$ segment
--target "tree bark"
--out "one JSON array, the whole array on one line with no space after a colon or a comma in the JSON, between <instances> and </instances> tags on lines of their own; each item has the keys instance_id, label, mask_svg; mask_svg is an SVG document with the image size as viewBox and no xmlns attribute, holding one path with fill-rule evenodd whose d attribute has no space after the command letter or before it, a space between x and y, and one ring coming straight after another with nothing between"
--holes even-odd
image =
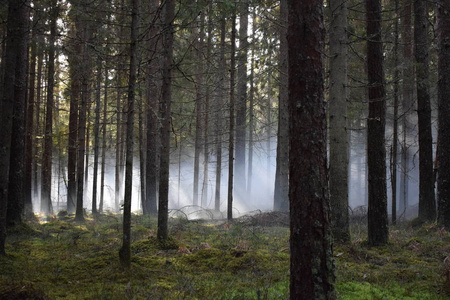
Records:
<instances>
[{"instance_id":1,"label":"tree bark","mask_svg":"<svg viewBox=\"0 0 450 300\"><path fill-rule=\"evenodd\" d=\"M164 26L163 30L162 45L163 52L162 65L163 63L162 72L161 103L160 102L161 122L161 145L160 168L159 193L158 222L157 238L160 240L167 240L168 236L168 204L169 182L170 145L171 115L171 96L173 48L174 32L173 26L175 11L175 0L166 0L164 7L163 22Z\"/></svg>"},{"instance_id":2,"label":"tree bark","mask_svg":"<svg viewBox=\"0 0 450 300\"><path fill-rule=\"evenodd\" d=\"M289 127L288 118L289 114L288 107L288 54L287 39L288 17L288 7L287 0L281 0L280 4L280 72L279 97L278 114L279 114L278 121L277 144L276 165L274 196L274 210L279 211L289 211L289 180L288 176L289 172Z\"/></svg>"},{"instance_id":3,"label":"tree bark","mask_svg":"<svg viewBox=\"0 0 450 300\"><path fill-rule=\"evenodd\" d=\"M18 69L18 53L20 53L21 46L28 37L22 33L26 23L28 3L11 0L8 3L8 10L6 44L4 51L5 56L2 62L5 71L2 83L2 96L0 106L0 120L3 128L0 132L0 255L5 255L6 225L10 163L11 147L11 140L14 108L16 85L22 86L20 80L24 80L16 77L27 69L20 71Z\"/></svg>"},{"instance_id":4,"label":"tree bark","mask_svg":"<svg viewBox=\"0 0 450 300\"><path fill-rule=\"evenodd\" d=\"M235 6L234 11L232 15L232 22L230 60L230 92L229 115L229 145L228 149L229 153L228 184L227 203L227 218L230 222L233 218L233 192L234 160L234 145L235 111L235 95L234 91L235 85L235 60L236 38L236 19Z\"/></svg>"},{"instance_id":5,"label":"tree bark","mask_svg":"<svg viewBox=\"0 0 450 300\"><path fill-rule=\"evenodd\" d=\"M289 23L287 39L288 43L289 83L289 112L290 170L289 183L290 219L290 249L291 253L290 270L290 299L335 299L332 244L329 215L329 201L327 159L327 130L324 95L324 72L323 57L325 41L323 18L323 1L317 0L294 1L289 0Z\"/></svg>"},{"instance_id":6,"label":"tree bark","mask_svg":"<svg viewBox=\"0 0 450 300\"><path fill-rule=\"evenodd\" d=\"M438 118L439 125L438 132L439 137L438 158L438 176L437 180L438 212L438 225L450 230L450 158L448 154L450 153L450 71L450 0L439 0L437 3L438 7L437 14L438 46Z\"/></svg>"},{"instance_id":7,"label":"tree bark","mask_svg":"<svg viewBox=\"0 0 450 300\"><path fill-rule=\"evenodd\" d=\"M141 0L133 0L132 3L131 39L130 52L130 67L128 85L127 108L126 115L127 113L126 152L125 181L124 208L123 211L123 237L122 246L119 252L120 260L123 266L129 268L131 264L131 212L133 169L133 157L134 135L134 124L135 90L138 65L138 51L140 20L140 12Z\"/></svg>"},{"instance_id":8,"label":"tree bark","mask_svg":"<svg viewBox=\"0 0 450 300\"><path fill-rule=\"evenodd\" d=\"M14 88L14 98L10 158L8 195L7 218L7 222L10 227L22 223L22 216L24 212L25 198L24 184L25 180L25 110L27 94L28 66L29 21L29 1L21 1L21 6L25 6L19 10L20 28L19 28L21 36L18 45L16 56L16 61Z\"/></svg>"},{"instance_id":9,"label":"tree bark","mask_svg":"<svg viewBox=\"0 0 450 300\"><path fill-rule=\"evenodd\" d=\"M417 92L417 107L419 138L419 218L424 221L433 221L436 217L436 212L433 173L433 165L431 115L431 108L429 90L429 62L428 21L427 17L428 13L426 1L422 0L414 0L414 11L415 15L414 22L414 33L415 57Z\"/></svg>"},{"instance_id":10,"label":"tree bark","mask_svg":"<svg viewBox=\"0 0 450 300\"><path fill-rule=\"evenodd\" d=\"M383 59L381 35L381 11L382 9L380 0L366 0L366 27L368 40L367 45L367 64L368 76L369 116L367 122L367 148L368 170L368 238L369 245L374 246L382 245L388 242L387 198L386 175L385 124L386 108L384 82Z\"/></svg>"},{"instance_id":11,"label":"tree bark","mask_svg":"<svg viewBox=\"0 0 450 300\"><path fill-rule=\"evenodd\" d=\"M52 0L50 10L50 26L49 47L48 54L47 83L46 116L45 123L44 146L42 164L42 173L41 177L42 181L41 196L41 211L45 214L49 214L53 213L51 194L52 164L53 143L52 140L53 115L54 99L54 90L55 56L55 45L57 25L58 9L56 0Z\"/></svg>"},{"instance_id":12,"label":"tree bark","mask_svg":"<svg viewBox=\"0 0 450 300\"><path fill-rule=\"evenodd\" d=\"M146 102L147 102L146 116L147 124L146 128L147 132L146 172L146 194L145 203L143 203L143 213L146 215L157 216L158 211L157 206L159 158L160 143L159 134L159 120L158 105L160 97L159 86L160 82L159 73L158 58L157 54L161 44L158 40L159 26L158 28L159 14L159 0L151 0L149 4L149 10L151 17L151 22L149 30L149 42L148 46L149 52L149 62L147 72L150 79L147 86Z\"/></svg>"},{"instance_id":13,"label":"tree bark","mask_svg":"<svg viewBox=\"0 0 450 300\"><path fill-rule=\"evenodd\" d=\"M99 148L99 136L100 118L101 96L101 90L102 72L101 74L102 66L101 67L102 62L100 57L97 62L96 97L95 111L94 134L94 152L93 179L92 202L92 212L95 216L98 212L97 207L97 194L98 170Z\"/></svg>"},{"instance_id":14,"label":"tree bark","mask_svg":"<svg viewBox=\"0 0 450 300\"><path fill-rule=\"evenodd\" d=\"M245 199L246 193L246 155L245 151L246 147L246 130L247 96L247 59L248 41L247 37L248 23L249 5L248 0L243 0L238 3L239 11L239 50L237 56L238 63L237 70L238 75L237 90L236 113L236 133L235 166L234 189L234 196L242 201Z\"/></svg>"},{"instance_id":15,"label":"tree bark","mask_svg":"<svg viewBox=\"0 0 450 300\"><path fill-rule=\"evenodd\" d=\"M348 171L349 157L347 123L347 88L348 84L347 75L347 9L347 0L330 0L331 17L329 34L330 44L330 59L329 57L330 71L329 130L330 156L329 168L331 216L333 236L335 240L346 243L350 241L348 202Z\"/></svg>"}]
</instances>

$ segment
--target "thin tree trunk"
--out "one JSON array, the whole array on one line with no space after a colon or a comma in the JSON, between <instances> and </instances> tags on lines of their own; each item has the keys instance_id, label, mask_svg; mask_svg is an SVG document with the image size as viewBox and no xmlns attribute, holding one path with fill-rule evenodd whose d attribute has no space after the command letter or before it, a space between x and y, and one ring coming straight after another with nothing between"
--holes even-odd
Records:
<instances>
[{"instance_id":1,"label":"thin tree trunk","mask_svg":"<svg viewBox=\"0 0 450 300\"><path fill-rule=\"evenodd\" d=\"M394 66L394 105L393 128L393 139L391 157L392 166L391 181L392 202L391 203L391 216L392 224L396 223L397 215L396 217L397 207L397 167L398 145L398 125L399 87L399 81L400 77L399 70L399 57L398 53L399 43L399 30L398 26L399 22L398 16L399 12L399 0L395 0L394 3L395 7L394 32Z\"/></svg>"},{"instance_id":2,"label":"thin tree trunk","mask_svg":"<svg viewBox=\"0 0 450 300\"><path fill-rule=\"evenodd\" d=\"M135 90L138 66L138 43L140 23L140 0L133 0L132 3L131 39L130 52L130 66L128 86L127 109L127 117L126 148L126 157L125 180L124 208L123 213L123 237L122 246L119 252L120 261L125 267L129 268L131 264L131 209L132 193L133 159L134 133L134 124Z\"/></svg>"},{"instance_id":3,"label":"thin tree trunk","mask_svg":"<svg viewBox=\"0 0 450 300\"><path fill-rule=\"evenodd\" d=\"M250 199L252 192L253 168L253 159L254 137L254 88L255 90L254 83L254 49L252 46L251 53L250 76L249 80L250 82L249 105L249 121L248 128L249 126L248 159L247 184L247 198ZM256 25L253 21L252 28L252 36L256 35L255 32ZM254 8L253 15L253 19L257 18L256 17L256 13ZM270 86L268 85L268 91ZM268 157L269 160L269 154Z\"/></svg>"},{"instance_id":4,"label":"thin tree trunk","mask_svg":"<svg viewBox=\"0 0 450 300\"><path fill-rule=\"evenodd\" d=\"M161 47L158 38L159 29L158 25L159 19L159 0L151 0L149 4L149 11L151 15L151 22L149 30L149 42L148 46L149 52L149 61L147 71L148 75L151 79L148 84L146 98L147 107L146 112L146 118L147 124L146 128L147 132L146 170L146 196L143 205L143 213L146 215L157 216L157 212L158 172L158 154L160 149L158 108L159 96L159 91L158 87L160 79L158 78L159 74L159 70L157 53Z\"/></svg>"},{"instance_id":5,"label":"thin tree trunk","mask_svg":"<svg viewBox=\"0 0 450 300\"><path fill-rule=\"evenodd\" d=\"M247 0L243 0L238 3L239 11L239 51L237 57L238 62L237 71L238 80L237 85L236 118L236 134L235 167L236 170L234 179L235 197L243 201L246 195L246 178L245 174L246 162L246 135L247 91L247 58L248 42L247 37L249 5Z\"/></svg>"},{"instance_id":6,"label":"thin tree trunk","mask_svg":"<svg viewBox=\"0 0 450 300\"><path fill-rule=\"evenodd\" d=\"M42 181L41 196L41 211L45 214L49 214L53 213L51 194L52 166L52 155L53 151L52 132L53 122L54 90L55 56L55 45L57 25L58 10L57 5L57 1L53 0L51 3L51 16L50 25L49 48L48 53L47 86L46 116L45 125L44 146L42 166L42 173L41 177Z\"/></svg>"},{"instance_id":7,"label":"thin tree trunk","mask_svg":"<svg viewBox=\"0 0 450 300\"><path fill-rule=\"evenodd\" d=\"M289 207L289 201L288 197L289 191L289 181L288 177L289 169L289 128L288 117L289 113L288 108L288 91L287 87L288 83L288 58L287 39L286 39L288 23L288 5L287 0L280 0L280 25L279 29L280 33L280 76L279 92L278 119L277 146L275 183L274 192L274 210L279 211L288 211Z\"/></svg>"},{"instance_id":8,"label":"thin tree trunk","mask_svg":"<svg viewBox=\"0 0 450 300\"><path fill-rule=\"evenodd\" d=\"M158 223L157 238L160 240L167 240L168 236L168 204L169 182L170 145L171 115L171 94L172 74L173 46L174 32L173 26L175 11L175 0L166 0L164 7L163 22L164 26L163 31L162 50L163 48L162 69L161 106L160 104L161 118L161 145L160 168L159 193Z\"/></svg>"},{"instance_id":9,"label":"thin tree trunk","mask_svg":"<svg viewBox=\"0 0 450 300\"><path fill-rule=\"evenodd\" d=\"M221 184L222 162L222 135L223 113L221 107L223 106L224 100L226 96L226 86L225 82L226 74L223 72L226 72L225 49L226 21L225 16L223 13L220 23L220 41L219 72L218 85L217 83L218 90L216 98L215 123L215 129L216 161L216 171L215 194L215 210L220 212Z\"/></svg>"},{"instance_id":10,"label":"thin tree trunk","mask_svg":"<svg viewBox=\"0 0 450 300\"><path fill-rule=\"evenodd\" d=\"M196 83L195 81L196 89L196 97L195 104L196 118L195 141L194 157L193 200L193 205L198 205L199 172L200 158L202 147L203 120L204 108L204 67L203 63L204 33L204 28L205 16L202 11L199 16L200 20L199 29L196 25L193 30L193 36L196 46L196 58L198 59L197 66Z\"/></svg>"},{"instance_id":11,"label":"thin tree trunk","mask_svg":"<svg viewBox=\"0 0 450 300\"><path fill-rule=\"evenodd\" d=\"M105 69L104 71L105 75L104 88L103 111L103 116L102 121L103 119L102 136L102 142L101 165L101 169L100 190L100 194L99 213L103 212L104 203L105 181L105 175L106 153L106 139L107 117L108 95L108 70L105 65Z\"/></svg>"},{"instance_id":12,"label":"thin tree trunk","mask_svg":"<svg viewBox=\"0 0 450 300\"><path fill-rule=\"evenodd\" d=\"M95 216L97 213L97 187L98 169L99 147L99 131L100 123L101 91L101 86L102 76L101 69L102 71L101 64L102 64L101 59L98 59L97 66L97 77L96 98L95 111L94 134L94 158L93 173L92 208L92 212Z\"/></svg>"},{"instance_id":13,"label":"thin tree trunk","mask_svg":"<svg viewBox=\"0 0 450 300\"><path fill-rule=\"evenodd\" d=\"M230 56L230 92L229 115L229 145L228 149L229 153L228 184L227 209L227 218L230 222L233 218L233 191L234 159L234 141L235 119L234 115L235 105L235 95L234 91L235 85L235 62L236 40L236 15L235 10L232 15L231 47Z\"/></svg>"},{"instance_id":14,"label":"thin tree trunk","mask_svg":"<svg viewBox=\"0 0 450 300\"><path fill-rule=\"evenodd\" d=\"M411 20L412 0L403 0L402 4L403 8L403 16L402 20L403 34L403 53L404 61L402 64L404 65L403 72L403 88L402 111L402 127L403 129L401 151L401 166L400 191L399 208L400 212L404 212L408 206L409 175L410 163L410 157L408 139L410 139L411 132L410 117L414 108L413 101L414 74L413 61L412 25Z\"/></svg>"}]
</instances>

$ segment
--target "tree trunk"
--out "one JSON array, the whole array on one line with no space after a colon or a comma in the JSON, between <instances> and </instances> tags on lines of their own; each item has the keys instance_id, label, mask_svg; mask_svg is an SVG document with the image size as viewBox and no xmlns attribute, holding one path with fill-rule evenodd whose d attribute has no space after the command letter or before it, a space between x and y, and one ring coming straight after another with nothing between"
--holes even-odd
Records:
<instances>
[{"instance_id":1,"label":"tree trunk","mask_svg":"<svg viewBox=\"0 0 450 300\"><path fill-rule=\"evenodd\" d=\"M234 137L235 119L234 115L235 107L235 95L234 91L235 85L235 66L236 32L236 19L235 6L232 16L232 22L230 60L230 92L229 115L229 145L228 149L229 153L228 186L227 207L227 218L230 222L233 218L233 191L234 159Z\"/></svg>"},{"instance_id":2,"label":"tree trunk","mask_svg":"<svg viewBox=\"0 0 450 300\"><path fill-rule=\"evenodd\" d=\"M246 160L246 155L245 151L246 145L246 127L247 97L247 54L248 46L247 34L248 24L249 4L247 0L241 0L238 5L240 13L239 16L239 51L237 57L238 62L237 71L238 73L236 111L236 139L235 162L234 193L235 197L243 201L246 195L246 178L245 174Z\"/></svg>"},{"instance_id":3,"label":"tree trunk","mask_svg":"<svg viewBox=\"0 0 450 300\"><path fill-rule=\"evenodd\" d=\"M171 94L173 49L174 31L175 0L167 0L164 5L163 22L164 26L163 30L162 45L163 52L162 63L162 76L161 99L160 105L161 119L161 145L160 168L159 193L158 222L157 238L160 240L167 240L168 236L168 204L169 182L170 147L171 113Z\"/></svg>"},{"instance_id":4,"label":"tree trunk","mask_svg":"<svg viewBox=\"0 0 450 300\"><path fill-rule=\"evenodd\" d=\"M194 26L193 31L193 38L195 45L197 62L196 79L195 85L196 93L195 105L196 117L195 141L194 158L194 167L193 198L193 205L198 205L198 198L199 194L198 190L199 186L199 173L200 157L202 146L203 121L204 107L204 68L203 62L204 34L204 28L205 16L202 11L199 16L199 27Z\"/></svg>"},{"instance_id":5,"label":"tree trunk","mask_svg":"<svg viewBox=\"0 0 450 300\"><path fill-rule=\"evenodd\" d=\"M138 65L138 51L140 20L140 0L133 0L132 3L131 39L130 52L130 67L128 84L127 113L126 152L125 181L124 207L123 212L123 237L122 246L119 252L120 261L125 267L129 268L131 264L131 209L132 193L133 159L134 133L134 114L135 90Z\"/></svg>"},{"instance_id":6,"label":"tree trunk","mask_svg":"<svg viewBox=\"0 0 450 300\"><path fill-rule=\"evenodd\" d=\"M30 215L33 213L32 200L32 191L33 169L33 155L35 147L33 136L35 123L34 118L36 79L37 49L37 40L36 36L37 32L33 27L30 48L30 61L28 74L29 78L28 93L28 97L26 109L25 148L25 175L24 190L25 194L24 199L24 207L25 215ZM33 26L36 26L37 18L36 13L33 18Z\"/></svg>"},{"instance_id":7,"label":"tree trunk","mask_svg":"<svg viewBox=\"0 0 450 300\"><path fill-rule=\"evenodd\" d=\"M8 72L4 72L1 103L0 120L3 128L0 132L0 255L5 255L6 225L8 194L9 173L10 165L11 143L14 103L16 100L15 96L16 86L21 86L23 78L16 78L26 70L26 66L22 64L23 71L18 70L21 50L21 45L27 41L28 37L23 33L23 29L26 27L28 15L28 3L11 0L8 3L7 34L4 61L2 59L2 64Z\"/></svg>"},{"instance_id":8,"label":"tree trunk","mask_svg":"<svg viewBox=\"0 0 450 300\"><path fill-rule=\"evenodd\" d=\"M329 34L330 44L330 55L329 62L330 73L329 130L330 156L329 169L331 216L333 236L335 240L346 243L350 241L348 202L348 167L349 161L347 123L347 57L347 0L330 0L331 17Z\"/></svg>"},{"instance_id":9,"label":"tree trunk","mask_svg":"<svg viewBox=\"0 0 450 300\"><path fill-rule=\"evenodd\" d=\"M433 173L432 135L431 120L431 110L429 90L429 63L428 54L429 50L428 33L428 21L427 17L428 13L426 1L422 0L414 0L414 37L417 92L417 107L419 138L419 218L424 221L433 221L436 217L436 212Z\"/></svg>"},{"instance_id":10,"label":"tree trunk","mask_svg":"<svg viewBox=\"0 0 450 300\"><path fill-rule=\"evenodd\" d=\"M289 0L289 23L287 39L288 43L289 83L289 112L290 170L289 183L290 219L290 249L291 253L290 270L290 299L335 299L334 286L333 259L329 213L329 201L327 161L327 130L324 95L324 74L323 57L325 41L323 18L323 1L317 0L299 1Z\"/></svg>"},{"instance_id":11,"label":"tree trunk","mask_svg":"<svg viewBox=\"0 0 450 300\"><path fill-rule=\"evenodd\" d=\"M381 35L381 22L382 18L381 13L381 0L366 0L366 25L368 39L367 46L367 57L369 108L369 116L367 122L367 137L368 181L368 239L369 245L374 246L382 245L388 242L387 198L386 177L385 123L386 109L384 82L383 59Z\"/></svg>"},{"instance_id":12,"label":"tree trunk","mask_svg":"<svg viewBox=\"0 0 450 300\"><path fill-rule=\"evenodd\" d=\"M104 202L105 180L105 175L106 153L106 137L107 117L108 95L108 70L105 65L104 95L103 104L103 116L102 121L103 119L102 136L102 142L101 165L100 194L99 213L103 213Z\"/></svg>"},{"instance_id":13,"label":"tree trunk","mask_svg":"<svg viewBox=\"0 0 450 300\"><path fill-rule=\"evenodd\" d=\"M450 71L450 16L448 12L450 11L450 1L446 0L440 0L437 2L438 8L437 12L438 48L438 120L439 124L438 133L439 137L438 158L438 176L437 180L438 212L438 225L450 230L450 158L448 154L450 153Z\"/></svg>"},{"instance_id":14,"label":"tree trunk","mask_svg":"<svg viewBox=\"0 0 450 300\"><path fill-rule=\"evenodd\" d=\"M410 165L409 141L411 133L410 117L414 109L413 100L414 77L413 58L412 27L411 20L412 0L403 0L403 16L402 20L403 32L403 55L404 59L403 63L403 88L402 111L402 127L403 131L402 135L401 156L401 168L400 189L399 208L400 212L404 212L408 206L409 173Z\"/></svg>"},{"instance_id":15,"label":"tree trunk","mask_svg":"<svg viewBox=\"0 0 450 300\"><path fill-rule=\"evenodd\" d=\"M77 147L78 125L78 105L80 98L81 84L79 63L78 56L82 51L80 42L76 41L74 46L75 54L72 59L69 56L69 63L71 71L71 86L69 122L68 149L68 180L67 203L67 210L69 214L74 213L76 205L77 186L76 179L77 153L78 149Z\"/></svg>"},{"instance_id":16,"label":"tree trunk","mask_svg":"<svg viewBox=\"0 0 450 300\"><path fill-rule=\"evenodd\" d=\"M92 212L95 216L97 213L97 189L98 169L99 147L99 129L100 123L101 91L101 83L102 79L101 66L102 62L100 57L97 62L97 75L96 98L95 111L94 134L94 158L93 173L92 208Z\"/></svg>"},{"instance_id":17,"label":"tree trunk","mask_svg":"<svg viewBox=\"0 0 450 300\"><path fill-rule=\"evenodd\" d=\"M53 123L54 91L55 55L55 44L57 25L58 9L56 0L52 0L51 5L50 35L49 38L48 63L47 72L47 90L46 113L45 125L44 144L42 167L42 173L41 177L42 181L41 196L41 211L45 214L49 214L53 213L51 194L52 168L52 155L53 151L52 132Z\"/></svg>"},{"instance_id":18,"label":"tree trunk","mask_svg":"<svg viewBox=\"0 0 450 300\"><path fill-rule=\"evenodd\" d=\"M226 78L226 74L225 47L226 43L225 39L226 31L226 23L225 14L223 14L220 23L220 40L219 67L218 80L217 85L218 89L216 97L215 120L215 134L216 156L216 167L215 198L215 210L219 212L220 210L221 186L222 164L222 140L223 112L221 108L225 104L224 100L226 96L226 86L225 82Z\"/></svg>"},{"instance_id":19,"label":"tree trunk","mask_svg":"<svg viewBox=\"0 0 450 300\"><path fill-rule=\"evenodd\" d=\"M13 226L22 223L22 216L24 212L25 194L24 188L25 178L25 109L27 95L28 65L29 21L29 1L22 1L22 5L26 7L20 9L20 32L21 36L18 45L16 56L16 61L14 88L14 98L10 157L9 174L8 198L7 213L7 222L9 226Z\"/></svg>"},{"instance_id":20,"label":"tree trunk","mask_svg":"<svg viewBox=\"0 0 450 300\"><path fill-rule=\"evenodd\" d=\"M288 10L287 0L280 0L280 25L279 29L280 33L280 76L279 90L278 121L277 143L276 164L276 168L274 194L274 210L279 211L288 211L289 207L289 180L288 176L289 172L289 128L288 117L289 113L288 108L288 51L287 44Z\"/></svg>"},{"instance_id":21,"label":"tree trunk","mask_svg":"<svg viewBox=\"0 0 450 300\"><path fill-rule=\"evenodd\" d=\"M159 29L158 25L159 17L159 0L151 0L149 4L149 10L151 17L151 22L149 30L149 42L148 46L149 52L149 61L147 71L148 75L151 79L147 85L147 90L146 99L147 107L146 114L147 124L146 128L147 132L146 172L146 196L143 205L143 213L146 215L157 216L158 170L159 159L158 155L160 147L159 130L159 115L158 111L159 95L159 69L157 53L161 47L158 38Z\"/></svg>"},{"instance_id":22,"label":"tree trunk","mask_svg":"<svg viewBox=\"0 0 450 300\"><path fill-rule=\"evenodd\" d=\"M397 215L396 217L397 209L397 167L398 145L398 121L399 91L399 82L400 78L399 69L399 57L398 53L399 45L399 31L398 27L399 21L399 0L395 0L394 6L395 4L394 33L394 47L393 51L394 59L394 94L394 105L393 128L393 137L391 157L391 188L392 192L391 211L391 216L392 224L396 223Z\"/></svg>"}]
</instances>

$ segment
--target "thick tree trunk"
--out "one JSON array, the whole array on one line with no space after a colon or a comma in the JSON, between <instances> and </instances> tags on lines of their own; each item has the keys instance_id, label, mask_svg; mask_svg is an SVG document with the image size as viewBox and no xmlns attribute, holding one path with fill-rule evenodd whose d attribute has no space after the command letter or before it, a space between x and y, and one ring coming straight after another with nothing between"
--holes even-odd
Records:
<instances>
[{"instance_id":1,"label":"thick tree trunk","mask_svg":"<svg viewBox=\"0 0 450 300\"><path fill-rule=\"evenodd\" d=\"M278 122L277 143L276 166L275 180L274 197L274 210L279 211L288 211L289 207L289 180L288 176L289 172L289 128L288 117L289 113L288 108L288 57L287 38L288 16L288 7L287 0L280 0L280 57L279 56L280 63L279 103L278 108Z\"/></svg>"},{"instance_id":2,"label":"thick tree trunk","mask_svg":"<svg viewBox=\"0 0 450 300\"><path fill-rule=\"evenodd\" d=\"M349 156L347 122L347 56L347 0L330 0L331 17L329 34L330 44L330 59L329 57L330 71L329 130L330 156L329 168L331 216L333 236L335 240L343 242L350 242L348 202L348 172Z\"/></svg>"},{"instance_id":3,"label":"thick tree trunk","mask_svg":"<svg viewBox=\"0 0 450 300\"><path fill-rule=\"evenodd\" d=\"M289 183L290 219L290 249L291 253L290 268L290 299L335 299L333 264L332 242L329 216L329 201L327 159L327 130L324 95L324 72L323 57L325 41L323 18L323 1L317 0L299 1L289 0L288 52L289 74L289 112L290 170Z\"/></svg>"},{"instance_id":4,"label":"thick tree trunk","mask_svg":"<svg viewBox=\"0 0 450 300\"><path fill-rule=\"evenodd\" d=\"M21 8L19 17L20 21L20 33L22 36L19 41L16 56L16 63L14 87L14 98L11 143L9 174L8 201L7 212L7 224L11 226L22 223L22 216L24 212L25 196L24 186L25 180L25 108L27 95L28 65L29 22L29 1L21 1L21 6L25 6L25 8Z\"/></svg>"},{"instance_id":5,"label":"thick tree trunk","mask_svg":"<svg viewBox=\"0 0 450 300\"><path fill-rule=\"evenodd\" d=\"M138 65L138 51L140 20L140 12L141 0L133 0L132 3L131 39L130 52L130 67L128 85L127 108L126 115L127 113L126 151L125 186L123 218L123 237L122 246L119 252L120 261L125 267L129 268L131 264L131 209L132 193L133 159L134 133L134 124L135 90Z\"/></svg>"},{"instance_id":6,"label":"thick tree trunk","mask_svg":"<svg viewBox=\"0 0 450 300\"><path fill-rule=\"evenodd\" d=\"M385 123L386 108L384 82L383 59L381 35L381 0L366 0L366 25L368 39L367 46L368 91L369 101L369 115L367 123L368 191L368 241L371 246L383 245L388 242L387 198L386 177Z\"/></svg>"},{"instance_id":7,"label":"thick tree trunk","mask_svg":"<svg viewBox=\"0 0 450 300\"><path fill-rule=\"evenodd\" d=\"M2 91L2 96L0 106L0 119L2 126L0 133L0 255L5 255L6 225L8 194L9 173L10 167L11 141L14 108L16 85L20 87L23 83L19 81L24 79L16 77L26 71L26 66L22 64L23 71L17 70L20 65L18 61L21 47L28 39L27 35L23 34L23 30L27 23L28 13L28 3L11 0L8 3L8 13L7 26L8 24L4 61L1 63L8 72L4 72Z\"/></svg>"},{"instance_id":8,"label":"thick tree trunk","mask_svg":"<svg viewBox=\"0 0 450 300\"><path fill-rule=\"evenodd\" d=\"M162 76L161 99L160 112L161 110L161 145L160 168L159 193L158 222L157 238L160 240L167 240L168 236L168 204L169 182L170 147L171 115L171 95L172 73L173 47L174 31L173 24L175 12L175 0L166 0L164 7L163 22L164 26L163 30L162 45L163 52L162 65Z\"/></svg>"},{"instance_id":9,"label":"thick tree trunk","mask_svg":"<svg viewBox=\"0 0 450 300\"><path fill-rule=\"evenodd\" d=\"M424 221L433 221L436 217L436 211L433 174L433 165L431 115L431 108L429 90L429 61L428 56L429 48L428 35L427 2L424 0L414 0L414 11L415 15L414 22L414 33L415 57L417 92L417 107L419 138L419 218Z\"/></svg>"},{"instance_id":10,"label":"thick tree trunk","mask_svg":"<svg viewBox=\"0 0 450 300\"><path fill-rule=\"evenodd\" d=\"M438 47L439 51L438 68L438 117L439 127L438 132L439 136L438 159L438 177L437 181L438 199L438 225L450 230L450 139L450 48L450 0L440 0L437 2L438 6L437 16L438 26Z\"/></svg>"}]
</instances>

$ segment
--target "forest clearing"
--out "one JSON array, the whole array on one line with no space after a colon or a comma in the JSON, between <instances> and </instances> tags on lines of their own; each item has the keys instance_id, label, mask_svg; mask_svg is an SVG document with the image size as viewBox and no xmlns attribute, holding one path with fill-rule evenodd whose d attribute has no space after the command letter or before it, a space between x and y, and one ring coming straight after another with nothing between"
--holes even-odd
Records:
<instances>
[{"instance_id":1,"label":"forest clearing","mask_svg":"<svg viewBox=\"0 0 450 300\"><path fill-rule=\"evenodd\" d=\"M169 227L170 239L163 244L156 240L156 220L140 215L132 215L132 266L128 270L120 264L117 253L121 243L121 216L116 214L105 214L96 219L87 216L84 224L75 223L72 216L51 217L48 222L41 223L37 219L13 230L6 246L9 256L0 258L0 299L289 299L289 229L279 221L288 218L280 213L256 213L238 219L230 223L225 221L191 220L184 218L171 218ZM344 246L335 243L334 254L336 269L336 288L338 299L448 299L450 295L450 264L447 257L450 247L450 233L432 224L414 227L414 222L406 222L390 228L390 243L382 247L368 247L366 241L367 227L364 220L351 223L352 242Z\"/></svg>"}]
</instances>

